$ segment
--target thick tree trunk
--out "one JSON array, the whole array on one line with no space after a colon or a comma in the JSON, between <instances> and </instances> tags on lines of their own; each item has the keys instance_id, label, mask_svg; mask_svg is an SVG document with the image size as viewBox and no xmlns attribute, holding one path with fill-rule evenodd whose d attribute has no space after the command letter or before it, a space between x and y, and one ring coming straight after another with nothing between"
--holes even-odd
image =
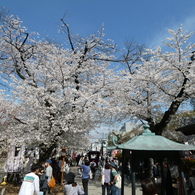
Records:
<instances>
[{"instance_id":1,"label":"thick tree trunk","mask_svg":"<svg viewBox=\"0 0 195 195\"><path fill-rule=\"evenodd\" d=\"M162 133L166 128L168 124L171 120L172 118L176 113L179 107L183 100L176 100L175 102L174 100L169 108L164 114L160 122L156 124L151 126L151 131L155 133L157 135L162 135Z\"/></svg>"},{"instance_id":2,"label":"thick tree trunk","mask_svg":"<svg viewBox=\"0 0 195 195\"><path fill-rule=\"evenodd\" d=\"M168 124L171 120L174 115L175 115L178 110L179 107L184 100L186 98L182 97L184 96L184 88L182 88L180 92L177 96L176 100L173 101L169 108L164 114L160 122L152 126L151 127L152 132L156 133L156 135L162 135L163 130L164 131ZM186 82L184 79L184 83L186 83L187 79Z\"/></svg>"},{"instance_id":3,"label":"thick tree trunk","mask_svg":"<svg viewBox=\"0 0 195 195\"><path fill-rule=\"evenodd\" d=\"M48 147L46 144L43 143L39 145L40 152L39 153L39 161L42 162L46 160L47 159L51 158L51 156L54 150L57 146L57 145L58 144L54 143Z\"/></svg>"}]
</instances>

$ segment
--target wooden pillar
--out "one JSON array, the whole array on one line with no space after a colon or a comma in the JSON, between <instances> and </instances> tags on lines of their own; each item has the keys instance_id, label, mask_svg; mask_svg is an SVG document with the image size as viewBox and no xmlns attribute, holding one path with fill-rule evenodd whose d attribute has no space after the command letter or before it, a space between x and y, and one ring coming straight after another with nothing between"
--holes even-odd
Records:
<instances>
[{"instance_id":1,"label":"wooden pillar","mask_svg":"<svg viewBox=\"0 0 195 195\"><path fill-rule=\"evenodd\" d=\"M124 195L124 184L125 170L125 165L124 167L125 163L126 150L123 149L122 152L122 177L121 190L121 195Z\"/></svg>"},{"instance_id":2,"label":"wooden pillar","mask_svg":"<svg viewBox=\"0 0 195 195\"><path fill-rule=\"evenodd\" d=\"M132 188L132 195L135 195L136 194L136 190L135 181L136 183L135 178L135 167L136 169L135 165L135 161L132 159L135 159L135 155L133 151L132 153L131 164L131 169L132 173L131 174Z\"/></svg>"},{"instance_id":3,"label":"wooden pillar","mask_svg":"<svg viewBox=\"0 0 195 195\"><path fill-rule=\"evenodd\" d=\"M135 173L132 169L132 195L135 195L136 190L135 181Z\"/></svg>"},{"instance_id":4,"label":"wooden pillar","mask_svg":"<svg viewBox=\"0 0 195 195\"><path fill-rule=\"evenodd\" d=\"M62 156L62 160L61 173L61 185L63 185L64 181L64 172L65 166L65 162L64 158L66 157Z\"/></svg>"}]
</instances>

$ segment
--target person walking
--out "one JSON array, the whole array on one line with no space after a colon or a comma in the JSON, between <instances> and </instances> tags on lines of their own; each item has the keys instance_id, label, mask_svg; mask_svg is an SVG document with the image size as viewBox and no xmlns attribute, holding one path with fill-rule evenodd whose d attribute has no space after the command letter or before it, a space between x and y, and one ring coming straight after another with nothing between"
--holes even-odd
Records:
<instances>
[{"instance_id":1,"label":"person walking","mask_svg":"<svg viewBox=\"0 0 195 195\"><path fill-rule=\"evenodd\" d=\"M81 188L75 181L75 174L71 172L69 172L69 173L65 175L65 179L67 183L65 184L64 189L64 195L84 195L84 191Z\"/></svg>"},{"instance_id":2,"label":"person walking","mask_svg":"<svg viewBox=\"0 0 195 195\"><path fill-rule=\"evenodd\" d=\"M162 174L161 186L162 186L161 190L161 194L164 195L171 195L173 194L173 190L172 181L171 174L168 161L166 160L168 159L164 159L163 163Z\"/></svg>"},{"instance_id":3,"label":"person walking","mask_svg":"<svg viewBox=\"0 0 195 195\"><path fill-rule=\"evenodd\" d=\"M34 193L34 191L36 195L39 195L40 188L39 187L39 178L37 174L39 173L39 168L38 164L33 164L35 165L32 165L31 169L31 173L26 174L22 183L19 193L19 195L33 195Z\"/></svg>"},{"instance_id":4,"label":"person walking","mask_svg":"<svg viewBox=\"0 0 195 195\"><path fill-rule=\"evenodd\" d=\"M88 195L88 189L89 175L90 170L89 163L90 165L89 161L85 161L85 164L78 165L80 166L78 167L82 169L82 183L85 194L86 195Z\"/></svg>"},{"instance_id":5,"label":"person walking","mask_svg":"<svg viewBox=\"0 0 195 195\"><path fill-rule=\"evenodd\" d=\"M79 163L81 156L79 153L76 157L76 164L78 167Z\"/></svg>"},{"instance_id":6,"label":"person walking","mask_svg":"<svg viewBox=\"0 0 195 195\"><path fill-rule=\"evenodd\" d=\"M45 162L41 163L41 165L40 172L38 173L39 177L40 185L40 192L43 192L43 195L45 195L48 187L47 183L47 179L45 170L46 166L45 168Z\"/></svg>"},{"instance_id":7,"label":"person walking","mask_svg":"<svg viewBox=\"0 0 195 195\"><path fill-rule=\"evenodd\" d=\"M47 159L45 163L46 167L45 173L46 172L47 181L51 180L53 174L53 170L51 166L52 162L50 159ZM50 194L50 190L49 185L46 192L46 195Z\"/></svg>"},{"instance_id":8,"label":"person walking","mask_svg":"<svg viewBox=\"0 0 195 195\"><path fill-rule=\"evenodd\" d=\"M111 187L111 195L120 195L121 189L117 187L116 187L115 183L116 185L117 177L118 174L116 170L117 169L117 165L113 162L112 161L109 165L109 166L111 170L110 183L109 183Z\"/></svg>"},{"instance_id":9,"label":"person walking","mask_svg":"<svg viewBox=\"0 0 195 195\"><path fill-rule=\"evenodd\" d=\"M95 179L96 167L97 166L95 161L94 159L91 163L90 161L90 167L92 174L92 179L94 180Z\"/></svg>"},{"instance_id":10,"label":"person walking","mask_svg":"<svg viewBox=\"0 0 195 195\"><path fill-rule=\"evenodd\" d=\"M110 195L111 194L111 190L110 179L111 171L108 163L106 163L105 166L105 168L102 168L101 178L102 190L102 195L105 195L105 191L107 190L107 195Z\"/></svg>"}]
</instances>

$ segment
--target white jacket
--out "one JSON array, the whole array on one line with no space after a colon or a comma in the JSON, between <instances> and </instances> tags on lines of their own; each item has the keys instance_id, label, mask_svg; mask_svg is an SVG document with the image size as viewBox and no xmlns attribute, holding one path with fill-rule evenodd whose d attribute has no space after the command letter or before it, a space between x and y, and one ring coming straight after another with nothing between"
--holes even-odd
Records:
<instances>
[{"instance_id":1,"label":"white jacket","mask_svg":"<svg viewBox=\"0 0 195 195\"><path fill-rule=\"evenodd\" d=\"M35 173L31 172L31 173L25 175L24 179L19 192L19 195L33 195L35 191L35 194L38 195L39 195L39 178Z\"/></svg>"}]
</instances>

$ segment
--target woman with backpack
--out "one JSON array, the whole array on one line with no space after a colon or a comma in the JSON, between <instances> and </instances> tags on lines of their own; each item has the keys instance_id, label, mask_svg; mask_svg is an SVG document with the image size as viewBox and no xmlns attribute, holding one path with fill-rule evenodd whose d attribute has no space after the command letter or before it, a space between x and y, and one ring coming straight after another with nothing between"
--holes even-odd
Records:
<instances>
[{"instance_id":1,"label":"woman with backpack","mask_svg":"<svg viewBox=\"0 0 195 195\"><path fill-rule=\"evenodd\" d=\"M117 170L117 165L113 162L111 162L110 165L111 172L110 183L109 183L111 187L111 195L120 195L121 193L121 180L120 180L121 178L119 174L117 173L116 168Z\"/></svg>"}]
</instances>

